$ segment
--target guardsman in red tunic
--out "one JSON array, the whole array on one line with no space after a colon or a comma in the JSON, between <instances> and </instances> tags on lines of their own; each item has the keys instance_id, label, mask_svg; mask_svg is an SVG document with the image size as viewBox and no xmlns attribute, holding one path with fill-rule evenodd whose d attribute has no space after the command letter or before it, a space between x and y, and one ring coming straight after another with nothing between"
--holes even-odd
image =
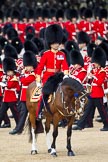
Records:
<instances>
[{"instance_id":1,"label":"guardsman in red tunic","mask_svg":"<svg viewBox=\"0 0 108 162\"><path fill-rule=\"evenodd\" d=\"M104 52L105 51L107 59L106 64L104 70L105 68L106 75L105 80L103 86L105 95L103 99L104 100L104 104L106 108L107 112L108 110L108 106L107 108L108 104L107 106L108 102L107 104L108 100L108 46L107 42L104 42L104 41L98 46L102 48L103 48Z\"/></svg>"},{"instance_id":2,"label":"guardsman in red tunic","mask_svg":"<svg viewBox=\"0 0 108 162\"><path fill-rule=\"evenodd\" d=\"M4 124L1 125L0 128L6 128L11 127L10 120L6 112L4 119L2 120L4 120ZM3 80L3 71L1 59L0 60L0 82L4 81ZM1 106L3 95L3 88L4 87L0 86L0 106Z\"/></svg>"},{"instance_id":3,"label":"guardsman in red tunic","mask_svg":"<svg viewBox=\"0 0 108 162\"><path fill-rule=\"evenodd\" d=\"M91 73L89 75L92 79L91 87L90 98L88 101L87 108L86 106L84 114L78 122L77 126L73 127L74 130L80 130L84 128L86 123L87 118L91 113L91 111L95 111L96 106L97 108L99 113L102 119L103 124L103 128L99 130L102 131L108 131L108 115L104 106L103 101L104 91L102 86L104 82L106 75L106 73L104 69L106 61L106 55L103 49L99 47L97 47L93 53L92 58L92 62L94 63L95 67Z\"/></svg>"},{"instance_id":4,"label":"guardsman in red tunic","mask_svg":"<svg viewBox=\"0 0 108 162\"><path fill-rule=\"evenodd\" d=\"M78 37L77 37L79 48L84 60L84 67L87 66L87 59L88 61L87 52L87 45L88 45L90 41L90 37L89 36L86 32L82 31L81 30L78 34Z\"/></svg>"},{"instance_id":5,"label":"guardsman in red tunic","mask_svg":"<svg viewBox=\"0 0 108 162\"><path fill-rule=\"evenodd\" d=\"M37 38L38 36L39 38L39 33L41 29L42 27L43 29L43 25L42 12L42 8L37 8L35 13L36 17L35 28Z\"/></svg>"},{"instance_id":6,"label":"guardsman in red tunic","mask_svg":"<svg viewBox=\"0 0 108 162\"><path fill-rule=\"evenodd\" d=\"M75 79L81 83L83 83L86 76L87 72L83 67L84 67L84 61L82 56L80 52L76 50L72 50L74 51L71 51L70 56L71 61L71 65L69 69L70 77L73 77L71 78Z\"/></svg>"},{"instance_id":7,"label":"guardsman in red tunic","mask_svg":"<svg viewBox=\"0 0 108 162\"><path fill-rule=\"evenodd\" d=\"M41 80L40 78L42 77L42 83L44 84L50 76L54 75L57 72L63 71L65 73L63 74L68 74L68 66L66 60L65 54L62 52L58 50L60 44L61 44L63 36L63 32L61 27L57 24L53 24L55 25L50 25L50 26L46 28L46 40L49 47L49 50L45 51L47 52L44 52L37 69L37 80L39 77L39 81ZM43 75L42 73L43 70Z\"/></svg>"},{"instance_id":8,"label":"guardsman in red tunic","mask_svg":"<svg viewBox=\"0 0 108 162\"><path fill-rule=\"evenodd\" d=\"M58 9L56 13L57 24L59 24L63 29L65 25L64 20L64 11L62 9Z\"/></svg>"},{"instance_id":9,"label":"guardsman in red tunic","mask_svg":"<svg viewBox=\"0 0 108 162\"><path fill-rule=\"evenodd\" d=\"M4 59L3 62L3 67L4 71L6 74L6 84L4 88L4 93L2 101L2 104L0 110L0 124L2 120L3 120L8 109L9 108L10 108L16 123L17 126L19 119L19 115L18 111L16 107L16 105L18 98L19 83L17 77L15 73L16 68L17 70L16 66L15 61L11 58L8 57Z\"/></svg>"},{"instance_id":10,"label":"guardsman in red tunic","mask_svg":"<svg viewBox=\"0 0 108 162\"><path fill-rule=\"evenodd\" d=\"M50 19L51 19L49 23L49 25L56 24L57 23L56 14L56 9L54 8L50 8Z\"/></svg>"},{"instance_id":11,"label":"guardsman in red tunic","mask_svg":"<svg viewBox=\"0 0 108 162\"><path fill-rule=\"evenodd\" d=\"M42 56L39 64L37 70L36 80L38 85L40 86L41 79L42 77L42 84L44 85L46 81L47 81L49 77L54 75L57 72L63 71L65 75L68 75L68 66L66 60L65 54L62 52L58 50L60 44L61 44L63 37L63 31L61 27L57 24L52 24L54 25L51 25L46 28L45 37L47 45L49 46L49 50L45 52L44 52Z\"/></svg>"},{"instance_id":12,"label":"guardsman in red tunic","mask_svg":"<svg viewBox=\"0 0 108 162\"><path fill-rule=\"evenodd\" d=\"M76 9L70 9L69 15L70 19L69 17L70 21L70 22L66 24L66 29L68 32L69 36L69 40L71 40L78 41L76 40L77 38L77 33L79 32L78 27L77 21L78 17L78 13Z\"/></svg>"},{"instance_id":13,"label":"guardsman in red tunic","mask_svg":"<svg viewBox=\"0 0 108 162\"><path fill-rule=\"evenodd\" d=\"M35 54L30 51L28 51L24 53L23 58L23 63L25 68L22 73L22 76L20 77L20 81L22 85L21 87L20 102L21 107L20 110L20 114L19 121L17 127L10 132L10 134L13 134L11 135L15 134L20 133L24 130L23 129L27 115L28 113L26 105L26 91L28 87L28 85L34 81L35 81L36 77L35 79L34 67L35 69L37 65L37 63L36 59Z\"/></svg>"},{"instance_id":14,"label":"guardsman in red tunic","mask_svg":"<svg viewBox=\"0 0 108 162\"><path fill-rule=\"evenodd\" d=\"M91 21L92 16L92 12L91 9L87 9L84 11L84 15L85 19L82 24L82 28L81 31L83 31L87 33L91 38L92 39L94 31L93 30L93 23Z\"/></svg>"},{"instance_id":15,"label":"guardsman in red tunic","mask_svg":"<svg viewBox=\"0 0 108 162\"><path fill-rule=\"evenodd\" d=\"M100 23L98 27L99 32L99 36L104 37L106 40L107 38L108 31L108 27L107 16L108 14L106 9L101 9L99 14L99 18L101 22Z\"/></svg>"}]
</instances>

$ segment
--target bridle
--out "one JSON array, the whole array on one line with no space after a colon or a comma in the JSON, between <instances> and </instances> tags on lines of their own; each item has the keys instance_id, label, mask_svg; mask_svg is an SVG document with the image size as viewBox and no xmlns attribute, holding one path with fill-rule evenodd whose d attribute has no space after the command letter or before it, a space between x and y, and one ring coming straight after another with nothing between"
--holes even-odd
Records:
<instances>
[{"instance_id":1,"label":"bridle","mask_svg":"<svg viewBox=\"0 0 108 162\"><path fill-rule=\"evenodd\" d=\"M83 94L78 98L75 97L75 107L74 109L71 104L71 107L70 107L66 105L70 105L65 101L64 94L62 87L62 86L61 82L58 87L57 91L60 90L61 100L62 106L63 104L63 109L61 110L66 110L64 114L57 106L56 108L61 115L65 117L70 117L74 116L78 118L79 116L79 119L81 115L82 116L84 109L84 101L82 101L80 100L84 98L86 94L85 93L81 93ZM80 105L80 107L77 111L76 105L77 107L78 102Z\"/></svg>"}]
</instances>

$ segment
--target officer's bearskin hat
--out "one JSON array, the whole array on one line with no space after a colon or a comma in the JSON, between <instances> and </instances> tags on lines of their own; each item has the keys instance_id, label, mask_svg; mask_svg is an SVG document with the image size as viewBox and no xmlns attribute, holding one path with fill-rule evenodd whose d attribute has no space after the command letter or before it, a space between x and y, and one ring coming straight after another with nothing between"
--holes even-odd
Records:
<instances>
[{"instance_id":1,"label":"officer's bearskin hat","mask_svg":"<svg viewBox=\"0 0 108 162\"><path fill-rule=\"evenodd\" d=\"M56 17L56 11L58 11L54 8L50 8L50 18Z\"/></svg>"},{"instance_id":2,"label":"officer's bearskin hat","mask_svg":"<svg viewBox=\"0 0 108 162\"><path fill-rule=\"evenodd\" d=\"M26 66L33 66L34 70L37 66L37 62L35 54L31 51L26 51L23 56L23 65Z\"/></svg>"},{"instance_id":3,"label":"officer's bearskin hat","mask_svg":"<svg viewBox=\"0 0 108 162\"><path fill-rule=\"evenodd\" d=\"M62 9L58 9L56 13L56 19L59 20L59 18L63 18L64 20L64 11Z\"/></svg>"},{"instance_id":4,"label":"officer's bearskin hat","mask_svg":"<svg viewBox=\"0 0 108 162\"><path fill-rule=\"evenodd\" d=\"M98 6L94 8L94 15L95 19L98 18L99 18L100 7Z\"/></svg>"},{"instance_id":5,"label":"officer's bearskin hat","mask_svg":"<svg viewBox=\"0 0 108 162\"><path fill-rule=\"evenodd\" d=\"M45 40L48 45L48 46L54 43L57 43L61 44L62 43L63 35L63 31L60 25L56 24L55 24L48 26L45 31Z\"/></svg>"},{"instance_id":6,"label":"officer's bearskin hat","mask_svg":"<svg viewBox=\"0 0 108 162\"><path fill-rule=\"evenodd\" d=\"M84 19L85 18L84 13L84 12L86 9L86 7L81 7L79 13L81 18Z\"/></svg>"},{"instance_id":7,"label":"officer's bearskin hat","mask_svg":"<svg viewBox=\"0 0 108 162\"><path fill-rule=\"evenodd\" d=\"M70 63L73 65L78 64L82 66L83 68L84 64L84 61L82 56L80 52L76 50L74 50L70 52L70 61L71 59Z\"/></svg>"},{"instance_id":8,"label":"officer's bearskin hat","mask_svg":"<svg viewBox=\"0 0 108 162\"><path fill-rule=\"evenodd\" d=\"M101 67L105 67L106 61L106 55L104 51L101 47L97 47L94 51L92 55L92 62L94 63L98 63Z\"/></svg>"},{"instance_id":9,"label":"officer's bearskin hat","mask_svg":"<svg viewBox=\"0 0 108 162\"><path fill-rule=\"evenodd\" d=\"M19 19L20 21L20 15L21 17L19 10L15 9L13 9L11 13L12 20L13 19Z\"/></svg>"},{"instance_id":10,"label":"officer's bearskin hat","mask_svg":"<svg viewBox=\"0 0 108 162\"><path fill-rule=\"evenodd\" d=\"M13 40L11 39L18 37L18 34L16 30L12 27L10 28L8 28L6 33L9 40Z\"/></svg>"},{"instance_id":11,"label":"officer's bearskin hat","mask_svg":"<svg viewBox=\"0 0 108 162\"><path fill-rule=\"evenodd\" d=\"M78 19L78 11L75 9L70 9L69 14L69 19L72 20L70 19L74 18Z\"/></svg>"},{"instance_id":12,"label":"officer's bearskin hat","mask_svg":"<svg viewBox=\"0 0 108 162\"><path fill-rule=\"evenodd\" d=\"M39 17L42 17L42 8L40 7L39 6L36 10L35 15L37 20Z\"/></svg>"},{"instance_id":13,"label":"officer's bearskin hat","mask_svg":"<svg viewBox=\"0 0 108 162\"><path fill-rule=\"evenodd\" d=\"M7 73L7 71L13 71L17 70L16 64L14 59L10 57L6 57L5 59L4 57L3 64L3 68L5 73Z\"/></svg>"},{"instance_id":14,"label":"officer's bearskin hat","mask_svg":"<svg viewBox=\"0 0 108 162\"><path fill-rule=\"evenodd\" d=\"M87 8L87 9L84 10L84 17L87 18L92 18L93 15L92 10Z\"/></svg>"},{"instance_id":15,"label":"officer's bearskin hat","mask_svg":"<svg viewBox=\"0 0 108 162\"><path fill-rule=\"evenodd\" d=\"M23 47L23 43L21 41L17 36L16 38L12 39L11 45L12 44L14 48L15 46L15 50L16 49L18 54L20 54L21 51Z\"/></svg>"},{"instance_id":16,"label":"officer's bearskin hat","mask_svg":"<svg viewBox=\"0 0 108 162\"><path fill-rule=\"evenodd\" d=\"M99 17L101 21L102 18L106 18L107 20L108 13L106 9L101 9L99 13Z\"/></svg>"},{"instance_id":17,"label":"officer's bearskin hat","mask_svg":"<svg viewBox=\"0 0 108 162\"><path fill-rule=\"evenodd\" d=\"M37 47L39 51L39 52L43 50L44 48L44 44L42 39L41 38L33 37L32 40L34 42Z\"/></svg>"},{"instance_id":18,"label":"officer's bearskin hat","mask_svg":"<svg viewBox=\"0 0 108 162\"><path fill-rule=\"evenodd\" d=\"M26 40L24 44L24 47L25 51L31 51L36 55L38 55L38 49L36 45L33 41L29 40Z\"/></svg>"},{"instance_id":19,"label":"officer's bearskin hat","mask_svg":"<svg viewBox=\"0 0 108 162\"><path fill-rule=\"evenodd\" d=\"M42 11L42 17L43 19L48 18L50 18L50 13L49 9L43 8Z\"/></svg>"},{"instance_id":20,"label":"officer's bearskin hat","mask_svg":"<svg viewBox=\"0 0 108 162\"><path fill-rule=\"evenodd\" d=\"M87 45L90 41L90 38L88 34L86 32L82 31L81 30L78 34L77 40L78 38L78 44L86 43Z\"/></svg>"},{"instance_id":21,"label":"officer's bearskin hat","mask_svg":"<svg viewBox=\"0 0 108 162\"><path fill-rule=\"evenodd\" d=\"M1 36L0 37L0 45L3 50L5 48L3 47L9 43L7 39Z\"/></svg>"},{"instance_id":22,"label":"officer's bearskin hat","mask_svg":"<svg viewBox=\"0 0 108 162\"><path fill-rule=\"evenodd\" d=\"M78 44L74 41L72 40L68 40L65 44L65 48L69 53L72 49L72 51L75 50L79 50Z\"/></svg>"},{"instance_id":23,"label":"officer's bearskin hat","mask_svg":"<svg viewBox=\"0 0 108 162\"><path fill-rule=\"evenodd\" d=\"M11 44L7 44L6 46L5 44L4 51L5 57L10 57L14 59L18 59L18 54L16 48L15 50L15 46L14 48Z\"/></svg>"},{"instance_id":24,"label":"officer's bearskin hat","mask_svg":"<svg viewBox=\"0 0 108 162\"><path fill-rule=\"evenodd\" d=\"M2 10L0 10L0 19L3 19L4 18L4 14Z\"/></svg>"},{"instance_id":25,"label":"officer's bearskin hat","mask_svg":"<svg viewBox=\"0 0 108 162\"><path fill-rule=\"evenodd\" d=\"M98 46L100 47L104 50L106 54L107 60L108 62L108 43L104 42L103 42Z\"/></svg>"},{"instance_id":26,"label":"officer's bearskin hat","mask_svg":"<svg viewBox=\"0 0 108 162\"><path fill-rule=\"evenodd\" d=\"M87 55L90 57L92 57L93 52L96 48L97 47L96 44L92 43L89 43L87 46Z\"/></svg>"},{"instance_id":27,"label":"officer's bearskin hat","mask_svg":"<svg viewBox=\"0 0 108 162\"><path fill-rule=\"evenodd\" d=\"M28 11L28 17L27 15L28 19L35 19L35 11L34 10L30 8Z\"/></svg>"}]
</instances>

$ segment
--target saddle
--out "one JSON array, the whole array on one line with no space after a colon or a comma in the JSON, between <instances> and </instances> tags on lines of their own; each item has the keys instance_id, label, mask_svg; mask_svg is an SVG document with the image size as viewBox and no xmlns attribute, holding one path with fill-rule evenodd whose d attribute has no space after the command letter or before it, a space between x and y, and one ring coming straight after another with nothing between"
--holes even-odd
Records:
<instances>
[{"instance_id":1,"label":"saddle","mask_svg":"<svg viewBox=\"0 0 108 162\"><path fill-rule=\"evenodd\" d=\"M30 102L38 102L39 101L42 94L42 87L37 87L33 90L30 100Z\"/></svg>"}]
</instances>

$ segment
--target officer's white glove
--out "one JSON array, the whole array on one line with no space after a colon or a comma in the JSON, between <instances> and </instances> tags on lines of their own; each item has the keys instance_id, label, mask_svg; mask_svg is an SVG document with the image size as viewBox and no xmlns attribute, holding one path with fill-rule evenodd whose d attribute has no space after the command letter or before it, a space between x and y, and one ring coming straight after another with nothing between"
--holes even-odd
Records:
<instances>
[{"instance_id":1,"label":"officer's white glove","mask_svg":"<svg viewBox=\"0 0 108 162\"><path fill-rule=\"evenodd\" d=\"M64 75L63 80L66 78L70 78L69 77L68 75Z\"/></svg>"},{"instance_id":2,"label":"officer's white glove","mask_svg":"<svg viewBox=\"0 0 108 162\"><path fill-rule=\"evenodd\" d=\"M39 88L40 87L41 88L42 87L40 82L36 82L37 87Z\"/></svg>"},{"instance_id":3,"label":"officer's white glove","mask_svg":"<svg viewBox=\"0 0 108 162\"><path fill-rule=\"evenodd\" d=\"M0 86L2 87L6 87L8 85L6 83L2 82L0 82Z\"/></svg>"}]
</instances>

